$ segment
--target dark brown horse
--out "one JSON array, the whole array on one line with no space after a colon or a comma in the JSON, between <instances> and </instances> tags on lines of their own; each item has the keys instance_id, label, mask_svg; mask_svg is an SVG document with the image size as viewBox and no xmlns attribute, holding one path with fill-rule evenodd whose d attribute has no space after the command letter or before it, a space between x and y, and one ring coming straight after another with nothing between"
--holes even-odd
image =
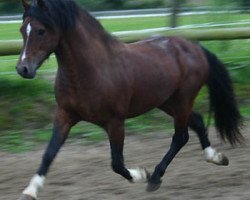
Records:
<instances>
[{"instance_id":1,"label":"dark brown horse","mask_svg":"<svg viewBox=\"0 0 250 200\"><path fill-rule=\"evenodd\" d=\"M124 177L132 183L142 180L148 182L147 191L154 191L160 187L161 179L170 163L177 153L188 141L188 127L192 128L198 135L207 161L220 165L228 165L228 159L223 155L210 146L201 115L191 110L194 100L203 85L207 83L210 93L210 105L215 114L216 126L222 138L233 144L241 140L241 135L239 129L241 118L235 100L230 79L222 63L211 53L197 44L178 37L156 37L131 44L125 44L108 34L99 23L86 11L80 8L73 2L69 0L36 0L30 5L23 0L23 5L25 9L21 30L24 40L24 46L17 67L17 71L23 78L34 78L37 70L46 59L54 52L58 62L58 69L55 86L55 92L58 107L55 114L53 134L43 158L39 170L23 193L21 199L36 199L38 190L42 187L49 168L56 155L68 136L71 127L82 120L94 123L105 129L109 136L113 170ZM174 118L175 133L169 150L150 176L144 168L127 169L124 164L123 154L124 134L124 120L142 114L154 108L159 108Z\"/></svg>"}]
</instances>

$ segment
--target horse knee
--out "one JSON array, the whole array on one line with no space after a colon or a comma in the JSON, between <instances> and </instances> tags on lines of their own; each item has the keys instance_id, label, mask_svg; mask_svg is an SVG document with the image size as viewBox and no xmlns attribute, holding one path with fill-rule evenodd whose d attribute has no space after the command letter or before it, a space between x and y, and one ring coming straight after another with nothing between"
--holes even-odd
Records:
<instances>
[{"instance_id":1,"label":"horse knee","mask_svg":"<svg viewBox=\"0 0 250 200\"><path fill-rule=\"evenodd\" d=\"M188 132L186 132L179 134L179 133L174 135L173 138L173 145L174 145L179 149L183 147L188 141L189 140L189 136Z\"/></svg>"},{"instance_id":2,"label":"horse knee","mask_svg":"<svg viewBox=\"0 0 250 200\"><path fill-rule=\"evenodd\" d=\"M187 131L184 135L183 133L183 137L182 135L180 142L180 146L183 147L189 140L189 135Z\"/></svg>"},{"instance_id":3,"label":"horse knee","mask_svg":"<svg viewBox=\"0 0 250 200\"><path fill-rule=\"evenodd\" d=\"M184 145L189 141L189 136L188 132L185 134L184 135L183 141Z\"/></svg>"}]
</instances>

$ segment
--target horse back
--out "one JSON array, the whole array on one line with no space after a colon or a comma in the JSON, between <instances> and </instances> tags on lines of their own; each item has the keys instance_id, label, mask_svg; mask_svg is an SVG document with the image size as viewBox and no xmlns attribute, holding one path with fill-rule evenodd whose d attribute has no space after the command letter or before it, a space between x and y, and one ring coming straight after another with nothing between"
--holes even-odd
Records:
<instances>
[{"instance_id":1,"label":"horse back","mask_svg":"<svg viewBox=\"0 0 250 200\"><path fill-rule=\"evenodd\" d=\"M129 58L129 67L133 68L133 93L130 104L131 116L135 114L143 112L147 107L147 109L160 106L175 94L178 90L189 90L191 94L190 99L194 99L199 90L206 80L208 73L208 66L207 61L199 45L193 42L177 37L155 37L134 43L128 45Z\"/></svg>"}]
</instances>

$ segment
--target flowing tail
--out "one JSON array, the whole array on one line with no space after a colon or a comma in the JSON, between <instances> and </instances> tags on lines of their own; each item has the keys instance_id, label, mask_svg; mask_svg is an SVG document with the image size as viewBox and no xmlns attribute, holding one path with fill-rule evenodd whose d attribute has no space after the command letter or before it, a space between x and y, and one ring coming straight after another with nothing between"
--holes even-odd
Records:
<instances>
[{"instance_id":1,"label":"flowing tail","mask_svg":"<svg viewBox=\"0 0 250 200\"><path fill-rule=\"evenodd\" d=\"M243 139L244 139L240 131L242 124L242 118L238 109L237 103L236 102L231 80L227 71L225 67L221 61L215 55L204 48L202 48L205 55L206 55L209 65L209 74L207 84L209 90L210 96L210 108L212 112L213 110L215 121L215 125L217 130L220 134L221 138L225 141L227 139L233 146L237 143L242 143Z\"/></svg>"}]
</instances>

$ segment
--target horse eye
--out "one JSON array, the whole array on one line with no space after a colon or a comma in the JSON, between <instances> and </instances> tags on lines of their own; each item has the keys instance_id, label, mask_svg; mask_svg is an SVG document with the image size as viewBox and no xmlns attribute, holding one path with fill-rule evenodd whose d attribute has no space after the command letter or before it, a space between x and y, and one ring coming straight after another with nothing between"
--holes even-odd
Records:
<instances>
[{"instance_id":1,"label":"horse eye","mask_svg":"<svg viewBox=\"0 0 250 200\"><path fill-rule=\"evenodd\" d=\"M38 31L38 35L43 36L45 34L45 30L43 29L39 29Z\"/></svg>"}]
</instances>

